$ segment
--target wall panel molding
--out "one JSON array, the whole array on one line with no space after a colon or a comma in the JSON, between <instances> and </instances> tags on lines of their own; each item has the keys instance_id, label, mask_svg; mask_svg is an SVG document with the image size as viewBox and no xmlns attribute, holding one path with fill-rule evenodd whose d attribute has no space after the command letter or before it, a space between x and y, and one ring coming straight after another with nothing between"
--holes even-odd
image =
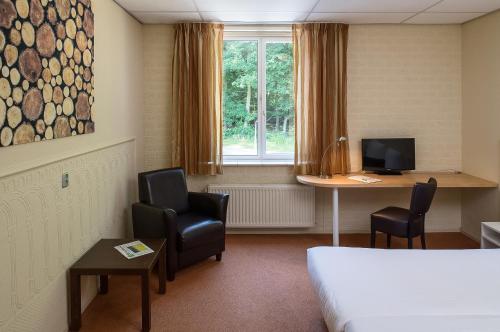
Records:
<instances>
[{"instance_id":1,"label":"wall panel molding","mask_svg":"<svg viewBox=\"0 0 500 332\"><path fill-rule=\"evenodd\" d=\"M99 144L94 147L90 149L86 148L81 149L77 149L71 153L66 153L56 154L50 157L51 158L40 157L37 159L33 159L28 163L21 164L17 164L13 166L0 169L0 179L9 176L24 172L40 167L56 163L77 157L83 155L88 154L102 150L108 149L115 146L120 145L124 143L133 142L135 145L136 137L128 137Z\"/></svg>"}]
</instances>

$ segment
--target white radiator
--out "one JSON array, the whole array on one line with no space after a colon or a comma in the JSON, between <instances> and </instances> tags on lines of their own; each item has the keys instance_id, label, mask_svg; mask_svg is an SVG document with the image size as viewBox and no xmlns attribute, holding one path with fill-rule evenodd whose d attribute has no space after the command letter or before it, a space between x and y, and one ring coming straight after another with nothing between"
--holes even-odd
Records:
<instances>
[{"instance_id":1,"label":"white radiator","mask_svg":"<svg viewBox=\"0 0 500 332\"><path fill-rule=\"evenodd\" d=\"M227 228L276 228L293 227L302 228L315 226L315 192L314 188L300 185L255 185L239 184L237 185L208 185L208 192L215 193L226 193L230 195L228 209Z\"/></svg>"}]
</instances>

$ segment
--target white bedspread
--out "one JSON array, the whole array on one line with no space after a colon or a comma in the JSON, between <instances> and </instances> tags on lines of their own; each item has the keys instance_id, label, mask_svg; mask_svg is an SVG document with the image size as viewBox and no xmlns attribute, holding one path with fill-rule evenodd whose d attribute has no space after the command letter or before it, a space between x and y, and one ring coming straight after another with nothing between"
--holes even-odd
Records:
<instances>
[{"instance_id":1,"label":"white bedspread","mask_svg":"<svg viewBox=\"0 0 500 332\"><path fill-rule=\"evenodd\" d=\"M356 319L346 324L345 332L438 332L500 332L500 316L490 316L486 315L478 316L462 315L460 316L412 316L406 317L402 316L394 317L377 317Z\"/></svg>"},{"instance_id":2,"label":"white bedspread","mask_svg":"<svg viewBox=\"0 0 500 332\"><path fill-rule=\"evenodd\" d=\"M447 331L446 323L451 331L456 331L452 321L459 315L465 327L479 321L478 329L462 331L500 331L500 250L391 250L352 248L317 247L308 250L308 269L313 284L319 296L322 313L329 330L333 332L413 331L408 328L418 323L427 325L414 331ZM437 325L437 329L430 328Z\"/></svg>"}]
</instances>

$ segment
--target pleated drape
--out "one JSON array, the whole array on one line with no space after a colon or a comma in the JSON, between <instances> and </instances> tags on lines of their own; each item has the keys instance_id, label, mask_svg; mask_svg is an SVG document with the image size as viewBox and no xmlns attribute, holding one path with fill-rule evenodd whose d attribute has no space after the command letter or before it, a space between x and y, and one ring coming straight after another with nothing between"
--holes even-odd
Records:
<instances>
[{"instance_id":1,"label":"pleated drape","mask_svg":"<svg viewBox=\"0 0 500 332\"><path fill-rule=\"evenodd\" d=\"M174 166L181 166L188 175L213 175L222 173L222 127L223 123L222 104L222 68L223 34L224 26L220 24L194 23L183 23L175 25L175 37L172 86L173 98L173 141L172 158Z\"/></svg>"},{"instance_id":2,"label":"pleated drape","mask_svg":"<svg viewBox=\"0 0 500 332\"><path fill-rule=\"evenodd\" d=\"M340 137L347 137L347 61L348 25L328 23L310 23L306 24L293 24L292 35L294 51L294 88L295 110L295 162L294 169L296 174L305 175L320 175L322 154L326 151L324 169L326 174L346 173L350 171L349 148L347 141L336 143Z\"/></svg>"}]
</instances>

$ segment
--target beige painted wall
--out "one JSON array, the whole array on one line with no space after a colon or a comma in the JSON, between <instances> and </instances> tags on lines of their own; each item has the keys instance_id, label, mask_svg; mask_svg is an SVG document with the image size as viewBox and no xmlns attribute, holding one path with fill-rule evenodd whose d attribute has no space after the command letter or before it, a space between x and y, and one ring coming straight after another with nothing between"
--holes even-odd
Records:
<instances>
[{"instance_id":1,"label":"beige painted wall","mask_svg":"<svg viewBox=\"0 0 500 332\"><path fill-rule=\"evenodd\" d=\"M500 84L500 11L496 12L472 21L463 26L463 138L463 171L500 183L500 94L499 90ZM469 191L464 193L462 202L463 216L463 231L471 235L475 238L480 238L480 221L500 221L500 194L498 190L490 190L488 191Z\"/></svg>"},{"instance_id":2,"label":"beige painted wall","mask_svg":"<svg viewBox=\"0 0 500 332\"><path fill-rule=\"evenodd\" d=\"M170 164L171 156L172 125L170 116L172 99L171 88L172 90L172 65L174 38L174 34L173 27L169 25L143 25L144 38L143 36L144 45L144 129L144 166L146 170L158 168Z\"/></svg>"},{"instance_id":3,"label":"beige painted wall","mask_svg":"<svg viewBox=\"0 0 500 332\"><path fill-rule=\"evenodd\" d=\"M461 28L457 25L352 25L350 29L350 35L348 57L348 119L352 165L353 170L361 170L361 149L360 142L362 137L416 137L416 170L439 171L451 169L459 170L461 165Z\"/></svg>"},{"instance_id":4,"label":"beige painted wall","mask_svg":"<svg viewBox=\"0 0 500 332\"><path fill-rule=\"evenodd\" d=\"M77 258L100 238L124 236L129 227L129 208L136 195L136 170L142 168L142 148L143 68L139 65L143 60L142 43L142 25L128 15L111 0L94 0L93 5L95 16L95 105L96 133L46 142L28 144L0 149L0 254L0 331L64 331L68 329L67 310L67 269ZM87 305L96 292L95 278L84 278L83 283L83 305ZM61 174L68 171L70 178L70 188L61 189Z\"/></svg>"},{"instance_id":5,"label":"beige painted wall","mask_svg":"<svg viewBox=\"0 0 500 332\"><path fill-rule=\"evenodd\" d=\"M360 141L361 137L408 136L417 138L417 170L461 169L461 29L459 25L437 26L366 25L353 25L350 29L348 88L348 122L351 141L351 156L354 170L360 170ZM145 169L150 170L170 166L171 67L174 35L172 26L162 25L144 25L145 92ZM352 191L343 189L340 194L341 214L341 230L352 232L367 231L369 227L369 213L390 204L408 206L409 190ZM224 168L224 175L215 177L192 177L187 180L191 190L203 190L210 183L296 183L291 167L282 166L260 167L233 167ZM444 190L439 192L428 220L428 230L459 230L461 220L460 191ZM329 191L318 189L316 203L316 226L306 232L331 232L331 195Z\"/></svg>"}]
</instances>

